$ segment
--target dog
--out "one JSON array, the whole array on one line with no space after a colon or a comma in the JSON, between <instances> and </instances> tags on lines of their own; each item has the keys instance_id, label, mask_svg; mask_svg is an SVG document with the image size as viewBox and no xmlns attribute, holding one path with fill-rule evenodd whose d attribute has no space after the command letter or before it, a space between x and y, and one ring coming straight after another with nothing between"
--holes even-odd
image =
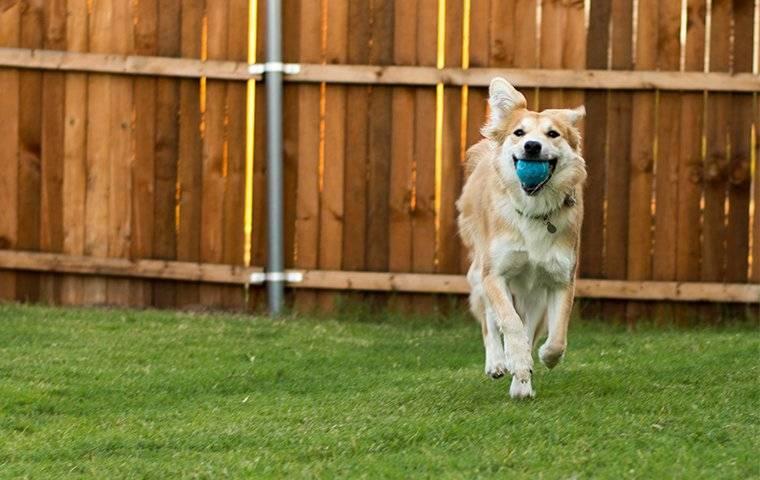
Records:
<instances>
[{"instance_id":1,"label":"dog","mask_svg":"<svg viewBox=\"0 0 760 480\"><path fill-rule=\"evenodd\" d=\"M489 117L481 132L485 138L467 150L467 179L457 203L459 232L465 246L469 249L471 264L467 276L471 291L469 301L471 311L481 324L485 353L485 373L495 379L511 373L510 397L517 399L535 397L532 385L533 362L532 351L539 339L548 333L545 343L539 348L539 358L546 367L553 368L560 362L566 350L568 325L574 299L576 271L583 214L583 188L587 175L585 163L581 155L581 140L577 125L585 117L585 108L545 110L541 112L528 111L525 97L503 78L494 78L489 87Z\"/></svg>"}]
</instances>

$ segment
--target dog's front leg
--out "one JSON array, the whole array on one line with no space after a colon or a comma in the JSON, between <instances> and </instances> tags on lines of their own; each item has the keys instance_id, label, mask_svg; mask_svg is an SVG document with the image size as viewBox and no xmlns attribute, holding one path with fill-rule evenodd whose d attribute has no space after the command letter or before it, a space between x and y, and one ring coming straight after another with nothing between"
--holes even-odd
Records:
<instances>
[{"instance_id":1,"label":"dog's front leg","mask_svg":"<svg viewBox=\"0 0 760 480\"><path fill-rule=\"evenodd\" d=\"M567 344L567 332L573 303L574 293L574 282L571 282L567 287L549 292L547 318L548 316L548 338L539 350L539 356L543 364L549 368L556 366L563 357Z\"/></svg>"},{"instance_id":2,"label":"dog's front leg","mask_svg":"<svg viewBox=\"0 0 760 480\"><path fill-rule=\"evenodd\" d=\"M532 363L531 349L523 323L514 307L511 296L507 289L504 278L497 275L488 275L484 280L484 288L489 305L495 314L498 325L504 335L505 353L507 368L513 375L510 393L511 398L526 398L535 395L531 385Z\"/></svg>"}]
</instances>

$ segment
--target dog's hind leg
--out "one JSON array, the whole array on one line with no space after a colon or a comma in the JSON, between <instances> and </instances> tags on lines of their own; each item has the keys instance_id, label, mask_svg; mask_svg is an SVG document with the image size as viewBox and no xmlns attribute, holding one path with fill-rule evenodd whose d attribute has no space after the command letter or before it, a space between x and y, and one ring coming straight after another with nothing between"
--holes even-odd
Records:
<instances>
[{"instance_id":1,"label":"dog's hind leg","mask_svg":"<svg viewBox=\"0 0 760 480\"><path fill-rule=\"evenodd\" d=\"M563 357L567 344L567 334L570 316L572 308L574 293L574 283L572 282L566 288L549 292L547 317L548 321L548 336L546 341L539 350L539 356L543 364L550 368L552 368L558 364Z\"/></svg>"}]
</instances>

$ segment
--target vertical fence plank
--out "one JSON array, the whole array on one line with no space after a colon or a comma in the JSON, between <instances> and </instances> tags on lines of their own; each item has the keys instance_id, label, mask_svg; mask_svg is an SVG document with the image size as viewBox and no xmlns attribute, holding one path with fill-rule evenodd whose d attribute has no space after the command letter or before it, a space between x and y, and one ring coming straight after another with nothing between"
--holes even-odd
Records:
<instances>
[{"instance_id":1,"label":"vertical fence plank","mask_svg":"<svg viewBox=\"0 0 760 480\"><path fill-rule=\"evenodd\" d=\"M327 85L324 94L324 132L323 163L320 211L319 268L329 270L339 270L342 266L344 215L344 182L346 137L345 133L346 119L346 86ZM348 42L348 17L349 3L341 0L327 0L326 13L326 40L325 61L329 64L345 64L347 59ZM318 298L321 310L328 310L333 307L336 299L335 294L321 293Z\"/></svg>"},{"instance_id":2,"label":"vertical fence plank","mask_svg":"<svg viewBox=\"0 0 760 480\"><path fill-rule=\"evenodd\" d=\"M559 0L547 0L542 2L541 17L540 46L539 50L540 58L540 68L555 69L562 69L563 50L566 46L563 37L567 15L567 11ZM550 108L563 108L562 91L558 89L540 89L538 111Z\"/></svg>"},{"instance_id":3,"label":"vertical fence plank","mask_svg":"<svg viewBox=\"0 0 760 480\"><path fill-rule=\"evenodd\" d=\"M19 193L18 208L18 248L25 250L38 250L40 246L41 175L42 74L38 71L21 70L19 81L19 100L21 107L19 111L19 145L18 184ZM20 47L25 48L42 48L44 32L43 19L43 2L38 0L23 3L21 13ZM39 299L40 275L32 273L18 273L17 278L17 300L34 302Z\"/></svg>"},{"instance_id":4,"label":"vertical fence plank","mask_svg":"<svg viewBox=\"0 0 760 480\"><path fill-rule=\"evenodd\" d=\"M679 142L680 142L676 239L676 280L693 281L700 279L700 235L701 211L700 206L702 185L702 149L704 94L700 92L684 92L681 96L681 107L680 116L681 126ZM684 70L700 72L704 70L705 27L707 6L705 0L689 0L687 6L685 56ZM697 310L691 305L680 305L675 309L676 317L679 323L684 323L696 316Z\"/></svg>"},{"instance_id":5,"label":"vertical fence plank","mask_svg":"<svg viewBox=\"0 0 760 480\"><path fill-rule=\"evenodd\" d=\"M460 273L462 261L462 248L457 229L457 215L455 203L461 191L463 178L463 116L462 102L464 87L444 87L442 137L442 151L440 179L440 200L437 259L437 273ZM463 67L463 32L464 8L462 0L446 0L445 49L444 66L449 67Z\"/></svg>"},{"instance_id":6,"label":"vertical fence plank","mask_svg":"<svg viewBox=\"0 0 760 480\"><path fill-rule=\"evenodd\" d=\"M298 168L295 233L296 237L296 251L295 259L297 268L314 269L318 264L319 240L319 181L320 139L320 85L298 85L297 89L298 103L298 124L294 132L297 136ZM300 62L317 63L321 62L321 2L303 0L300 5L299 15L300 35L298 45ZM297 292L295 296L296 306L300 311L309 311L316 307L316 292Z\"/></svg>"},{"instance_id":7,"label":"vertical fence plank","mask_svg":"<svg viewBox=\"0 0 760 480\"><path fill-rule=\"evenodd\" d=\"M178 195L179 223L177 231L177 260L196 262L201 260L200 251L202 176L202 165L200 89L202 83L194 79L180 80L179 159L177 170L179 189ZM182 0L181 9L181 53L184 58L201 58L203 13L206 1ZM183 283L177 286L177 305L186 307L199 304L199 285Z\"/></svg>"},{"instance_id":8,"label":"vertical fence plank","mask_svg":"<svg viewBox=\"0 0 760 480\"><path fill-rule=\"evenodd\" d=\"M0 69L0 91L5 92L0 98L0 111L4 112L5 118L0 124L0 204L4 206L0 210L0 248L11 249L16 247L18 236L18 173L19 97L19 71L10 69ZM20 32L20 6L16 4L10 8L0 12L0 47L18 47ZM0 271L0 301L13 301L16 297L16 273L8 271Z\"/></svg>"},{"instance_id":9,"label":"vertical fence plank","mask_svg":"<svg viewBox=\"0 0 760 480\"><path fill-rule=\"evenodd\" d=\"M368 140L368 161L367 214L366 253L367 269L373 271L387 271L389 263L389 247L387 229L389 222L389 190L391 155L392 107L392 87L374 86L371 90L369 99ZM393 63L394 39L393 29L394 7L393 2L370 2L370 32L369 63L375 65L387 65Z\"/></svg>"},{"instance_id":10,"label":"vertical fence plank","mask_svg":"<svg viewBox=\"0 0 760 480\"><path fill-rule=\"evenodd\" d=\"M725 211L727 188L727 172L729 160L729 139L733 117L731 109L731 93L709 93L707 100L706 135L707 143L707 152L704 165L704 193L702 249L701 280L706 281L723 281L725 277L726 244ZM731 0L713 0L711 12L710 50L709 69L713 72L730 72ZM720 317L720 309L714 305L705 305L702 310L705 317L715 319Z\"/></svg>"},{"instance_id":11,"label":"vertical fence plank","mask_svg":"<svg viewBox=\"0 0 760 480\"><path fill-rule=\"evenodd\" d=\"M153 194L154 210L154 220L152 244L152 257L160 259L173 260L177 258L176 211L179 155L179 131L178 116L180 108L180 82L175 79L159 78L156 82L155 135L154 142L152 146L154 159L154 190ZM181 0L158 0L156 33L158 54L162 56L177 57L181 52ZM176 306L176 286L173 282L155 281L153 285L153 305L163 309ZM156 0L151 0L150 5Z\"/></svg>"},{"instance_id":12,"label":"vertical fence plank","mask_svg":"<svg viewBox=\"0 0 760 480\"><path fill-rule=\"evenodd\" d=\"M667 281L676 279L676 231L679 197L678 193L680 152L680 136L682 132L680 126L681 94L677 92L660 92L657 114L657 143L658 147L655 159L655 221L653 267L653 279ZM679 2L660 2L658 17L658 69L664 71L679 71L680 45L679 36L681 21L681 10ZM673 314L673 304L661 302L658 308L658 321L670 321Z\"/></svg>"},{"instance_id":13,"label":"vertical fence plank","mask_svg":"<svg viewBox=\"0 0 760 480\"><path fill-rule=\"evenodd\" d=\"M83 255L85 251L85 242L86 218L85 214L87 182L87 136L88 80L86 74L70 73L66 75L65 94L65 107L63 193L63 226L64 230L63 249L64 253L72 255ZM67 0L66 50L76 52L86 51L88 47L88 17L87 0ZM68 305L79 305L84 303L84 282L80 276L67 275L62 278L61 295L62 303Z\"/></svg>"},{"instance_id":14,"label":"vertical fence plank","mask_svg":"<svg viewBox=\"0 0 760 480\"><path fill-rule=\"evenodd\" d=\"M415 165L414 178L414 207L412 211L412 271L422 273L431 273L435 271L436 243L436 127L437 93L435 89L422 87L415 90L414 161ZM436 66L437 58L437 22L438 0L418 0L416 18L416 64L423 66ZM433 299L431 295L416 295L414 299L416 312L429 312L433 306Z\"/></svg>"},{"instance_id":15,"label":"vertical fence plank","mask_svg":"<svg viewBox=\"0 0 760 480\"><path fill-rule=\"evenodd\" d=\"M225 149L225 133L227 82L219 80L207 80L205 110L203 115L204 132L202 146L201 243L201 261L211 263L223 263L224 229L224 194L226 181L225 176L228 158ZM229 0L211 0L206 4L207 27L207 55L210 60L226 59L228 51L227 32L227 23L229 16ZM223 287L212 285L200 285L200 303L206 308L220 308L223 304Z\"/></svg>"},{"instance_id":16,"label":"vertical fence plank","mask_svg":"<svg viewBox=\"0 0 760 480\"><path fill-rule=\"evenodd\" d=\"M244 236L246 145L246 83L236 82L227 86L227 115L225 141L227 155L226 182L224 194L223 223L224 233L223 255L224 263L241 266L244 264ZM236 61L246 62L248 54L248 0L230 0L227 26L228 44L228 59ZM225 308L239 310L244 309L245 289L238 286L227 286L223 292L223 304Z\"/></svg>"},{"instance_id":17,"label":"vertical fence plank","mask_svg":"<svg viewBox=\"0 0 760 480\"><path fill-rule=\"evenodd\" d=\"M584 278L601 278L603 274L604 220L605 185L607 158L608 92L601 90L587 92L585 105L587 114L583 152L589 174L584 195L584 220L581 237L580 276ZM588 54L586 62L586 69L608 69L611 0L596 0L591 3L589 29L587 43ZM590 317L598 317L602 314L603 302L595 301L584 301L582 310L584 315Z\"/></svg>"},{"instance_id":18,"label":"vertical fence plank","mask_svg":"<svg viewBox=\"0 0 760 480\"><path fill-rule=\"evenodd\" d=\"M630 166L632 93L613 91L609 93L607 141L608 149L605 182L605 198L606 204L604 246L604 278L624 280L627 272L628 226L629 172ZM632 0L612 0L611 11L611 68L617 70L628 70L632 69L633 37L632 11L633 5ZM625 317L626 302L607 301L603 305L604 318L621 319ZM587 140L590 135L587 122Z\"/></svg>"},{"instance_id":19,"label":"vertical fence plank","mask_svg":"<svg viewBox=\"0 0 760 480\"><path fill-rule=\"evenodd\" d=\"M266 127L266 100L265 87L262 82L257 82L255 88L254 152L253 181L253 190L251 254L251 263L256 266L265 266L267 262L267 256L266 171ZM255 61L265 61L266 57L265 51L266 17L265 2L257 2L257 24ZM249 290L249 307L255 311L262 310L266 303L266 296L265 289L255 287Z\"/></svg>"},{"instance_id":20,"label":"vertical fence plank","mask_svg":"<svg viewBox=\"0 0 760 480\"><path fill-rule=\"evenodd\" d=\"M85 245L84 254L99 257L108 257L109 217L109 179L110 131L105 126L110 125L111 111L111 79L108 75L92 74L88 78L87 141L87 168L85 218ZM111 34L112 6L110 0L99 0L92 3L88 32L90 51L97 53L111 53ZM84 279L84 303L89 304L103 304L107 302L106 289L106 279L94 277Z\"/></svg>"},{"instance_id":21,"label":"vertical fence plank","mask_svg":"<svg viewBox=\"0 0 760 480\"><path fill-rule=\"evenodd\" d=\"M628 224L628 247L627 276L629 280L647 280L651 278L652 221L651 204L653 174L655 94L650 92L634 92L632 103L631 137L637 139L631 143ZM638 70L656 70L658 34L657 25L657 2L652 0L638 0L637 44L634 68ZM638 318L649 315L649 305L637 303L629 303L627 310L628 323L632 326Z\"/></svg>"},{"instance_id":22,"label":"vertical fence plank","mask_svg":"<svg viewBox=\"0 0 760 480\"><path fill-rule=\"evenodd\" d=\"M370 86L348 86L346 90L345 149L345 168L343 189L344 193L344 221L342 251L342 263L345 270L365 270L367 266L366 259L368 222L367 213L368 203L367 194L368 144L369 98ZM369 64L370 24L369 0L349 1L349 23L347 59L348 64ZM348 296L349 300L358 301L363 298L363 294L353 294Z\"/></svg>"},{"instance_id":23,"label":"vertical fence plank","mask_svg":"<svg viewBox=\"0 0 760 480\"><path fill-rule=\"evenodd\" d=\"M403 86L394 88L392 94L392 133L389 196L389 209L388 244L389 250L388 267L391 272L412 272L413 253L412 249L413 229L412 207L414 191L415 147L415 88ZM394 40L393 44L394 64L408 66L417 64L417 25L416 21L418 1L396 0L394 7ZM389 301L389 306L395 310L408 310L411 306L411 296L397 295Z\"/></svg>"},{"instance_id":24,"label":"vertical fence plank","mask_svg":"<svg viewBox=\"0 0 760 480\"><path fill-rule=\"evenodd\" d=\"M728 168L728 192L729 206L727 222L727 243L726 282L747 282L749 248L749 231L751 180L750 162L753 95L737 93L732 95L731 156ZM734 32L732 73L747 73L752 71L754 2L750 0L733 0L733 16Z\"/></svg>"},{"instance_id":25,"label":"vertical fence plank","mask_svg":"<svg viewBox=\"0 0 760 480\"><path fill-rule=\"evenodd\" d=\"M134 79L129 77L115 76L111 78L111 98L109 171L108 257L128 258L131 250L131 232L133 179L131 168L133 153L132 113L134 93ZM110 27L112 38L110 49L111 53L130 54L134 52L134 31L131 5L127 2L117 1L112 3L112 15ZM129 305L130 293L133 285L132 281L120 279L107 279L107 303L118 305Z\"/></svg>"},{"instance_id":26,"label":"vertical fence plank","mask_svg":"<svg viewBox=\"0 0 760 480\"><path fill-rule=\"evenodd\" d=\"M160 230L158 213L162 203L155 198L158 187L156 173L158 169L156 156L158 108L157 87L157 78L134 78L134 160L131 170L132 185L131 200L131 258L152 258L154 254L154 235ZM157 0L139 0L136 4L134 31L135 43L135 53L139 55L156 55L158 51L158 12L159 6ZM153 305L153 289L150 281L132 281L130 285L130 304L144 306Z\"/></svg>"},{"instance_id":27,"label":"vertical fence plank","mask_svg":"<svg viewBox=\"0 0 760 480\"><path fill-rule=\"evenodd\" d=\"M44 72L42 80L43 110L41 140L41 206L40 229L40 248L44 251L61 253L63 245L63 203L62 192L63 176L65 84L65 74L58 72ZM66 5L64 0L52 0L45 3L43 12L44 34L44 45L45 49L65 50L66 42ZM40 300L45 303L56 304L60 302L60 278L54 275L48 274L41 277Z\"/></svg>"}]
</instances>

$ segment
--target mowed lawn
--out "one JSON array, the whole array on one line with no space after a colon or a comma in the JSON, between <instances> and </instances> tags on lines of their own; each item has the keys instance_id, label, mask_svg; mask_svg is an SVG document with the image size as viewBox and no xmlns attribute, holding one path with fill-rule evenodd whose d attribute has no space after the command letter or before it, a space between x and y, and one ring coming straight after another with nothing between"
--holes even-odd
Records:
<instances>
[{"instance_id":1,"label":"mowed lawn","mask_svg":"<svg viewBox=\"0 0 760 480\"><path fill-rule=\"evenodd\" d=\"M756 325L684 330L643 328L634 333L594 322L572 324L569 353L557 370L535 369L536 400L517 402L508 399L508 380L494 381L483 376L479 327L467 319L375 318L370 320L348 315L336 319L290 318L283 320L237 316L0 306L0 478L485 478L757 478L760 474L760 339Z\"/></svg>"}]
</instances>

